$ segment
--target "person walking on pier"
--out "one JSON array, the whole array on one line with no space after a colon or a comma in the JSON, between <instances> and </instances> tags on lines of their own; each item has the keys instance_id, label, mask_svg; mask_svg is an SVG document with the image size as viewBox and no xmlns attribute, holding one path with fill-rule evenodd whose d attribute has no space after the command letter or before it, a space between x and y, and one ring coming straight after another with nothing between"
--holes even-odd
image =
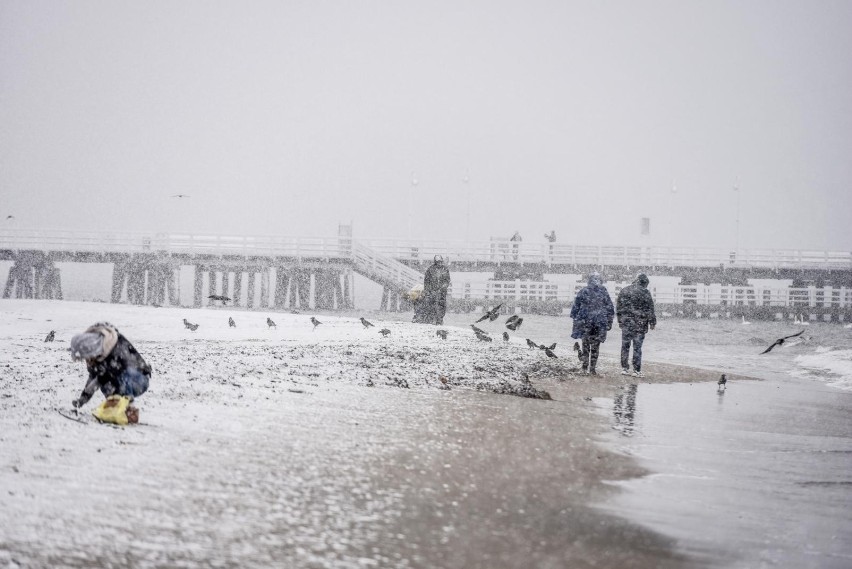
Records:
<instances>
[{"instance_id":1,"label":"person walking on pier","mask_svg":"<svg viewBox=\"0 0 852 569\"><path fill-rule=\"evenodd\" d=\"M432 323L442 325L446 310L447 292L451 282L450 273L441 255L435 255L433 264L427 270L424 278L423 305L422 310L415 313L415 322Z\"/></svg>"},{"instance_id":2,"label":"person walking on pier","mask_svg":"<svg viewBox=\"0 0 852 569\"><path fill-rule=\"evenodd\" d=\"M519 255L519 243L523 241L519 231L516 230L510 240L512 242L513 258L517 262Z\"/></svg>"},{"instance_id":3,"label":"person walking on pier","mask_svg":"<svg viewBox=\"0 0 852 569\"><path fill-rule=\"evenodd\" d=\"M600 344L606 341L607 332L611 329L615 313L611 298L607 290L603 285L603 280L599 273L594 272L589 277L587 286L579 291L574 301L570 315L573 320L573 327L571 337L582 341L582 350L580 355L582 368L584 374L596 375L596 364L598 359Z\"/></svg>"},{"instance_id":4,"label":"person walking on pier","mask_svg":"<svg viewBox=\"0 0 852 569\"><path fill-rule=\"evenodd\" d=\"M549 244L548 247L548 261L551 262L553 261L554 251L556 239L556 234L554 229L549 233L545 233L544 236L547 240Z\"/></svg>"},{"instance_id":5,"label":"person walking on pier","mask_svg":"<svg viewBox=\"0 0 852 569\"><path fill-rule=\"evenodd\" d=\"M621 363L623 375L629 375L630 371L628 363L631 344L633 348L633 377L645 377L641 370L642 360L642 348L646 332L655 328L656 322L653 297L648 289L649 279L645 274L640 273L632 284L621 290L617 298L616 307L616 312L622 336L621 347Z\"/></svg>"}]
</instances>

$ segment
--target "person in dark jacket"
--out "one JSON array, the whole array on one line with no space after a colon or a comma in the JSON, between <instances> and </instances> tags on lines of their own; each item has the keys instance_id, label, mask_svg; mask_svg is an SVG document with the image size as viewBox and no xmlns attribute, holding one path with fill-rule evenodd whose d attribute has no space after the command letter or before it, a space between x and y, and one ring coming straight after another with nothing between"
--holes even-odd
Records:
<instances>
[{"instance_id":1,"label":"person in dark jacket","mask_svg":"<svg viewBox=\"0 0 852 569\"><path fill-rule=\"evenodd\" d=\"M424 279L423 301L427 308L426 312L430 314L429 321L438 325L442 325L446 310L446 302L448 287L450 286L451 280L449 269L447 268L441 255L435 255L433 264L426 271Z\"/></svg>"},{"instance_id":2,"label":"person in dark jacket","mask_svg":"<svg viewBox=\"0 0 852 569\"><path fill-rule=\"evenodd\" d=\"M128 340L112 325L102 321L90 327L84 333L76 335L71 339L70 350L74 361L85 360L89 376L87 383L79 397L71 402L75 408L81 407L87 403L98 388L107 397L114 395L125 396L132 400L146 392L149 384L151 368Z\"/></svg>"},{"instance_id":3,"label":"person in dark jacket","mask_svg":"<svg viewBox=\"0 0 852 569\"><path fill-rule=\"evenodd\" d=\"M649 329L654 330L656 323L654 301L648 288L649 280L645 274L639 274L632 284L622 289L617 298L616 307L616 312L622 335L621 350L621 358L622 374L626 375L630 373L628 362L631 344L633 348L633 375L637 377L645 377L641 371L642 355L642 348L645 335Z\"/></svg>"},{"instance_id":4,"label":"person in dark jacket","mask_svg":"<svg viewBox=\"0 0 852 569\"><path fill-rule=\"evenodd\" d=\"M583 373L596 375L596 364L598 359L600 344L606 340L607 332L611 329L614 318L614 310L612 301L600 275L596 271L589 276L588 285L579 291L574 301L570 315L573 320L573 327L571 337L575 339L582 339L582 350L580 355Z\"/></svg>"}]
</instances>

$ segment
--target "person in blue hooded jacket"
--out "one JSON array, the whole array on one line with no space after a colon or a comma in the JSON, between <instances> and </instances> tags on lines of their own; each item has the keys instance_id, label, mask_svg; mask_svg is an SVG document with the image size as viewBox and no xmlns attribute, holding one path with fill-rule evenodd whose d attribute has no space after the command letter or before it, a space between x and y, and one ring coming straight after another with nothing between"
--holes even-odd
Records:
<instances>
[{"instance_id":1,"label":"person in blue hooded jacket","mask_svg":"<svg viewBox=\"0 0 852 569\"><path fill-rule=\"evenodd\" d=\"M573 327L571 337L575 339L582 339L582 350L580 354L583 372L596 375L596 365L598 358L600 344L606 340L607 333L612 327L615 314L613 303L607 290L603 285L603 280L599 273L594 272L589 277L587 286L579 291L574 301L570 315L573 320Z\"/></svg>"}]
</instances>

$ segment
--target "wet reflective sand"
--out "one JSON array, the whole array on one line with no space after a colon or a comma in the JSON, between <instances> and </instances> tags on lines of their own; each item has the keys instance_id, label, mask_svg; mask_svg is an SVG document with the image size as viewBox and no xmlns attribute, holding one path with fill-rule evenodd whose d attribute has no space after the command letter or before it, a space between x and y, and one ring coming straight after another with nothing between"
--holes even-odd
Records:
<instances>
[{"instance_id":1,"label":"wet reflective sand","mask_svg":"<svg viewBox=\"0 0 852 569\"><path fill-rule=\"evenodd\" d=\"M845 568L852 565L852 394L805 380L732 381L722 392L710 383L628 386L611 399L598 400L609 413L616 434L610 443L654 471L653 475L620 483L628 491L614 496L605 507L678 539L678 548L691 556L721 567L747 568L752 567Z\"/></svg>"},{"instance_id":2,"label":"wet reflective sand","mask_svg":"<svg viewBox=\"0 0 852 569\"><path fill-rule=\"evenodd\" d=\"M66 422L59 431L34 433L28 453L4 459L0 559L12 566L180 566L264 567L491 567L678 566L665 539L588 506L588 501L607 491L596 482L602 468L616 476L635 474L628 461L603 451L590 440L589 426L601 419L578 403L540 401L471 392L380 390L345 386L312 388L246 404L225 405L212 413L194 402L159 401L145 410L147 416L183 418L125 430Z\"/></svg>"}]
</instances>

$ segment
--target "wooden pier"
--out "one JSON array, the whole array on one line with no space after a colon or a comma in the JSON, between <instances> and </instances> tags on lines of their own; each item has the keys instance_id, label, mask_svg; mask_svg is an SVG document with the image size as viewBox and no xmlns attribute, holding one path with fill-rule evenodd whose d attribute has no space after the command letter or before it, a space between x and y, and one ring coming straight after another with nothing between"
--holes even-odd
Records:
<instances>
[{"instance_id":1,"label":"wooden pier","mask_svg":"<svg viewBox=\"0 0 852 569\"><path fill-rule=\"evenodd\" d=\"M444 256L454 276L448 305L451 310L469 311L491 301L503 300L510 310L559 314L569 308L578 287L549 283L546 275L601 273L608 282L613 295L639 271L655 276L679 276L679 285L671 290L653 290L657 303L687 317L736 313L784 319L795 312L807 313L809 318L851 320L852 252L789 250L743 250L734 252L717 249L628 246L594 246L553 243L476 242L373 240L353 240L348 234L335 238L311 238L165 234L0 230L0 259L12 262L2 297L62 299L62 281L56 262L105 263L113 265L111 301L159 305L179 305L182 291L181 275L191 270L193 307L209 304L204 292L231 297L235 305L253 308L286 308L309 307L331 310L353 308L354 273L361 275L384 287L382 310L408 310L412 307L401 296L421 281L435 254ZM748 287L748 279L792 279L795 287L767 290ZM465 281L464 272L491 272L495 276L485 284Z\"/></svg>"}]
</instances>

